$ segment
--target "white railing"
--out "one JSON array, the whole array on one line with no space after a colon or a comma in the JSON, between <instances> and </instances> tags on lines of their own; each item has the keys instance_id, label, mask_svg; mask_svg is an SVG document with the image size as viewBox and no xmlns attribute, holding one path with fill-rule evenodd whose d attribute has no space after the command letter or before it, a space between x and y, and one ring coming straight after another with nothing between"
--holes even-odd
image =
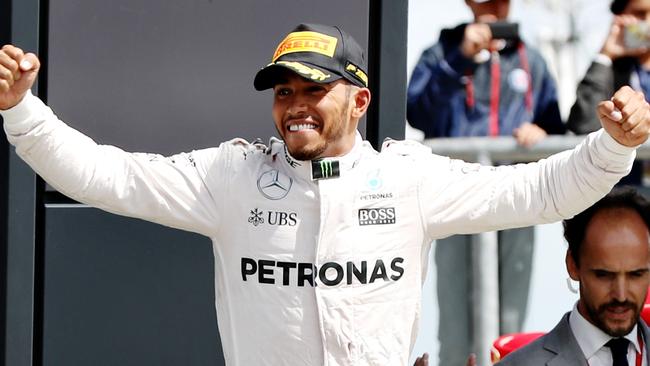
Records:
<instances>
[{"instance_id":1,"label":"white railing","mask_svg":"<svg viewBox=\"0 0 650 366\"><path fill-rule=\"evenodd\" d=\"M564 136L556 135L549 136L531 148L525 148L518 145L513 137L499 137L440 138L430 139L426 139L423 143L431 148L434 153L438 154L475 162L479 162L478 157L485 155L489 161L515 161L520 162L531 161L535 161L548 156L554 153L573 148L583 140L586 136ZM650 158L650 142L647 142L637 150L637 158L646 159Z\"/></svg>"}]
</instances>

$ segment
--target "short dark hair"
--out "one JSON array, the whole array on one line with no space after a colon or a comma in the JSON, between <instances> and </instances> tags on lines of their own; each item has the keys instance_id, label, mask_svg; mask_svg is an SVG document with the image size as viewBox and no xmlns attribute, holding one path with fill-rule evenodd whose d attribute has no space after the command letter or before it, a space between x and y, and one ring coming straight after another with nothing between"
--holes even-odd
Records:
<instances>
[{"instance_id":1,"label":"short dark hair","mask_svg":"<svg viewBox=\"0 0 650 366\"><path fill-rule=\"evenodd\" d=\"M629 2L629 0L613 0L610 6L610 9L612 13L616 15L620 15L624 10L627 6Z\"/></svg>"},{"instance_id":2,"label":"short dark hair","mask_svg":"<svg viewBox=\"0 0 650 366\"><path fill-rule=\"evenodd\" d=\"M645 223L646 227L650 230L650 202L634 188L630 187L621 187L613 189L610 193L590 207L572 218L563 221L564 232L564 236L568 243L571 256L576 264L579 265L579 256L581 247L584 241L587 228L594 215L598 212L606 209L625 208L633 210L638 213Z\"/></svg>"}]
</instances>

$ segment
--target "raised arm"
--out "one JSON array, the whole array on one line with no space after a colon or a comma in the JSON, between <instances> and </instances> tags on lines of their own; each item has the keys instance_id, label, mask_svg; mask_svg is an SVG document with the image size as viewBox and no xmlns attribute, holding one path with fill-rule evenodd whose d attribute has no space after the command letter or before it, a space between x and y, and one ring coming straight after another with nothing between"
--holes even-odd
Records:
<instances>
[{"instance_id":1,"label":"raised arm","mask_svg":"<svg viewBox=\"0 0 650 366\"><path fill-rule=\"evenodd\" d=\"M430 160L428 170L439 174L427 174L420 188L423 217L430 237L437 238L459 233L470 233L547 223L570 217L580 212L608 193L619 180L628 173L635 156L635 147L647 140L650 121L650 108L642 95L625 86L617 92L611 100L601 102L597 109L604 129L589 135L584 142L572 150L559 153L535 163L498 167L486 167L434 156Z\"/></svg>"},{"instance_id":2,"label":"raised arm","mask_svg":"<svg viewBox=\"0 0 650 366\"><path fill-rule=\"evenodd\" d=\"M209 190L221 186L220 174L209 174L226 153L220 148L198 151L166 158L157 155L128 153L114 146L101 145L60 121L53 112L29 91L36 78L40 65L38 58L33 54L26 54L18 48L5 45L0 52L0 110L8 140L14 145L19 156L50 184L61 192L78 201L115 213L140 218L174 227L211 235L218 226L219 218L214 196L220 194Z\"/></svg>"}]
</instances>

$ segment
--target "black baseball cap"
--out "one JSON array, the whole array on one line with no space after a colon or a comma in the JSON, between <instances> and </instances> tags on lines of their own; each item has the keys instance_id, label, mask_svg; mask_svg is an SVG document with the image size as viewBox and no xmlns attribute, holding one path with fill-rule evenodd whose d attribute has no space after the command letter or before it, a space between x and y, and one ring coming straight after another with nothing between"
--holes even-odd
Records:
<instances>
[{"instance_id":1,"label":"black baseball cap","mask_svg":"<svg viewBox=\"0 0 650 366\"><path fill-rule=\"evenodd\" d=\"M263 90L271 88L281 80L282 71L290 70L307 79L319 83L328 83L343 78L355 85L362 87L368 87L367 68L363 50L353 38L336 26L331 26L315 24L300 24L285 37L276 48L270 64L258 71L254 80L254 86L256 90Z\"/></svg>"}]
</instances>

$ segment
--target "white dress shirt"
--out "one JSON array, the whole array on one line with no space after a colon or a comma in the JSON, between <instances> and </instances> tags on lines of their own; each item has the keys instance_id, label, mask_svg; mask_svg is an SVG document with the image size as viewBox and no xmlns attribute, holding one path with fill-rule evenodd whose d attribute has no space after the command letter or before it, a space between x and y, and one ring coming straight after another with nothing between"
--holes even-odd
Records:
<instances>
[{"instance_id":1,"label":"white dress shirt","mask_svg":"<svg viewBox=\"0 0 650 366\"><path fill-rule=\"evenodd\" d=\"M577 309L577 302L570 315L569 320L571 329L580 347L588 362L589 366L612 366L612 357L610 349L604 345L612 338L607 334L588 321L581 315ZM643 355L637 336L637 324L633 329L624 337L630 341L627 357L629 366L634 366L636 363L636 355L639 354ZM642 357L642 366L648 366L646 357Z\"/></svg>"}]
</instances>

